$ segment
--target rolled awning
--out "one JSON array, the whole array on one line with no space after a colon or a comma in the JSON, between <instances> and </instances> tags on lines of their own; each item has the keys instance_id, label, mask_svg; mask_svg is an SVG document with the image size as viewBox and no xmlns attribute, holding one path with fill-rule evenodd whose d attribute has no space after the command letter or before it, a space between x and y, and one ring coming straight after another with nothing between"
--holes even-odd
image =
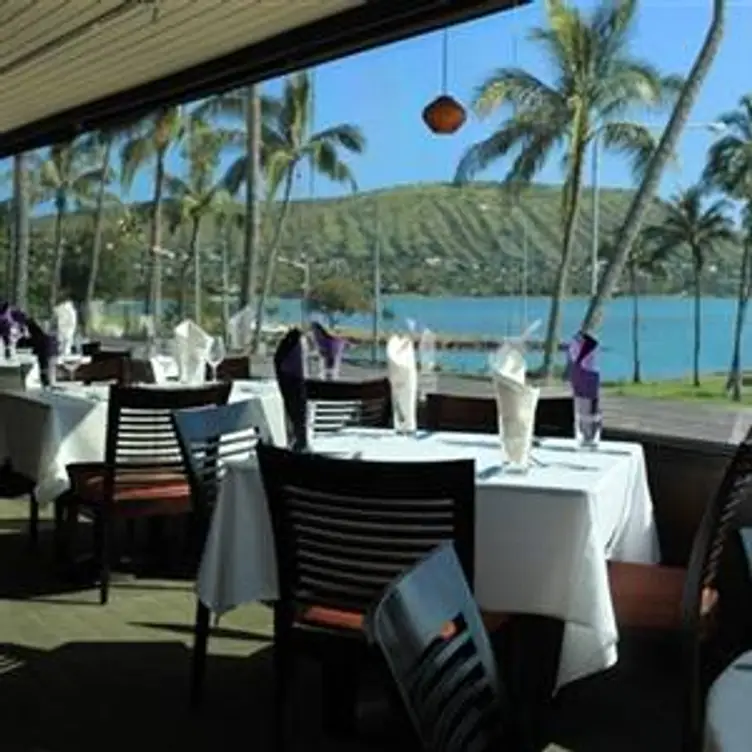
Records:
<instances>
[{"instance_id":1,"label":"rolled awning","mask_svg":"<svg viewBox=\"0 0 752 752\"><path fill-rule=\"evenodd\" d=\"M0 3L0 157L71 138L80 133L127 119L140 117L162 105L175 104L278 75L455 22L476 17L528 0L14 0Z\"/></svg>"}]
</instances>

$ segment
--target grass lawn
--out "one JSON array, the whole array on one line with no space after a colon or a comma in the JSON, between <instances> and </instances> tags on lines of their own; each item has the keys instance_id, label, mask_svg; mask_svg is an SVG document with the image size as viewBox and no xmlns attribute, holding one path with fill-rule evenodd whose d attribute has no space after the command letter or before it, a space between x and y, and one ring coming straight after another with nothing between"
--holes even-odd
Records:
<instances>
[{"instance_id":1,"label":"grass lawn","mask_svg":"<svg viewBox=\"0 0 752 752\"><path fill-rule=\"evenodd\" d=\"M630 396L661 399L668 399L694 401L728 404L733 404L725 391L725 376L709 376L701 379L702 383L700 387L694 387L691 383L691 376L684 379L678 380L653 381L640 384L634 384L627 382L611 383L604 386L604 393L619 396ZM742 404L752 404L752 392L748 391L742 394Z\"/></svg>"}]
</instances>

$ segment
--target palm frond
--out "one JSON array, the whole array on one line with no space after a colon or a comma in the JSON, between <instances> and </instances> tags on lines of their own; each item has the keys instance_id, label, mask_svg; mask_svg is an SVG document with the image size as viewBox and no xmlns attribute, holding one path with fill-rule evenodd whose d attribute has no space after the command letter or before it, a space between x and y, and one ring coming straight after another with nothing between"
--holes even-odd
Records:
<instances>
[{"instance_id":1,"label":"palm frond","mask_svg":"<svg viewBox=\"0 0 752 752\"><path fill-rule=\"evenodd\" d=\"M517 68L503 68L495 71L475 90L472 106L477 116L483 118L505 105L510 105L518 112L536 109L542 104L552 108L565 107L566 103L562 99L559 93L532 74Z\"/></svg>"},{"instance_id":2,"label":"palm frond","mask_svg":"<svg viewBox=\"0 0 752 752\"><path fill-rule=\"evenodd\" d=\"M339 159L336 148L333 142L329 140L311 141L308 153L308 160L315 171L326 176L333 182L348 185L353 193L357 191L357 183L351 169L346 163Z\"/></svg>"},{"instance_id":3,"label":"palm frond","mask_svg":"<svg viewBox=\"0 0 752 752\"><path fill-rule=\"evenodd\" d=\"M366 147L366 140L362 131L359 127L347 124L343 124L326 129L312 135L309 140L312 143L323 142L330 143L335 146L340 146L351 153L360 154L364 152Z\"/></svg>"},{"instance_id":4,"label":"palm frond","mask_svg":"<svg viewBox=\"0 0 752 752\"><path fill-rule=\"evenodd\" d=\"M454 180L455 184L462 184L474 178L477 174L508 154L514 147L521 146L535 139L535 134L543 128L543 123L534 124L525 119L513 118L503 123L501 127L485 139L470 146L462 156L456 170Z\"/></svg>"},{"instance_id":5,"label":"palm frond","mask_svg":"<svg viewBox=\"0 0 752 752\"><path fill-rule=\"evenodd\" d=\"M642 181L644 173L657 145L657 141L649 129L639 124L631 122L609 122L602 126L602 137L604 146L607 150L616 152L625 156L631 161L634 180L638 183Z\"/></svg>"}]
</instances>

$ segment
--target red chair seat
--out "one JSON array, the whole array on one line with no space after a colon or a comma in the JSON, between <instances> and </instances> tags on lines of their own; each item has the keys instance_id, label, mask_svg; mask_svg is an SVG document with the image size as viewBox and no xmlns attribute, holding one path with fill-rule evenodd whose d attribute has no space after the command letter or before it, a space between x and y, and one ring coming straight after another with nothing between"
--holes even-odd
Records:
<instances>
[{"instance_id":1,"label":"red chair seat","mask_svg":"<svg viewBox=\"0 0 752 752\"><path fill-rule=\"evenodd\" d=\"M682 568L619 562L609 562L609 582L617 624L625 626L652 629L676 630L681 627L682 599L686 577L686 570ZM702 592L700 614L704 618L711 615L718 603L718 591L707 586Z\"/></svg>"},{"instance_id":2,"label":"red chair seat","mask_svg":"<svg viewBox=\"0 0 752 752\"><path fill-rule=\"evenodd\" d=\"M304 610L299 618L299 622L309 625L356 631L363 629L364 614L358 612L341 610L320 606L313 606ZM487 613L483 612L482 617L487 630L492 633L510 619L508 615L499 613Z\"/></svg>"},{"instance_id":3,"label":"red chair seat","mask_svg":"<svg viewBox=\"0 0 752 752\"><path fill-rule=\"evenodd\" d=\"M115 478L114 499L117 513L132 516L162 514L181 514L189 510L191 502L189 484L184 474L177 470L136 466L117 470ZM88 505L96 505L104 502L105 467L103 463L88 463L68 465L68 472L71 482L72 490L79 502Z\"/></svg>"}]
</instances>

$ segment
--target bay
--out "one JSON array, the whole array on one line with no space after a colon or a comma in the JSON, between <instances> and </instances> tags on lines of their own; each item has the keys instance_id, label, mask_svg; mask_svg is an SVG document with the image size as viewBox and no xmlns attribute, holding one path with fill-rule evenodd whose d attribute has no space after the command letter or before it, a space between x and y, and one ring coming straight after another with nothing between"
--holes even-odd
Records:
<instances>
[{"instance_id":1,"label":"bay","mask_svg":"<svg viewBox=\"0 0 752 752\"><path fill-rule=\"evenodd\" d=\"M394 320L383 322L382 331L405 330L407 318L440 334L472 335L490 339L518 334L530 323L539 318L542 322L536 337L543 337L550 304L549 298L493 297L479 298L455 297L383 296L383 306L393 311ZM654 297L641 298L640 336L643 379L661 379L682 377L691 373L693 345L693 301L691 297ZM629 379L632 372L632 298L618 298L608 304L599 332L602 348L599 362L604 380ZM705 373L724 372L730 363L736 303L735 299L706 297L702 301L702 333L701 370ZM441 368L476 374L486 370L487 353L466 350L441 354ZM571 298L564 303L562 335L565 339L576 333L588 303L588 298ZM284 323L300 322L301 309L300 300L285 299L277 302L280 310L274 317ZM370 314L338 318L338 325L370 329L373 323ZM742 361L745 367L752 367L752 327L748 324L745 330ZM532 368L540 357L533 353L529 359Z\"/></svg>"}]
</instances>

